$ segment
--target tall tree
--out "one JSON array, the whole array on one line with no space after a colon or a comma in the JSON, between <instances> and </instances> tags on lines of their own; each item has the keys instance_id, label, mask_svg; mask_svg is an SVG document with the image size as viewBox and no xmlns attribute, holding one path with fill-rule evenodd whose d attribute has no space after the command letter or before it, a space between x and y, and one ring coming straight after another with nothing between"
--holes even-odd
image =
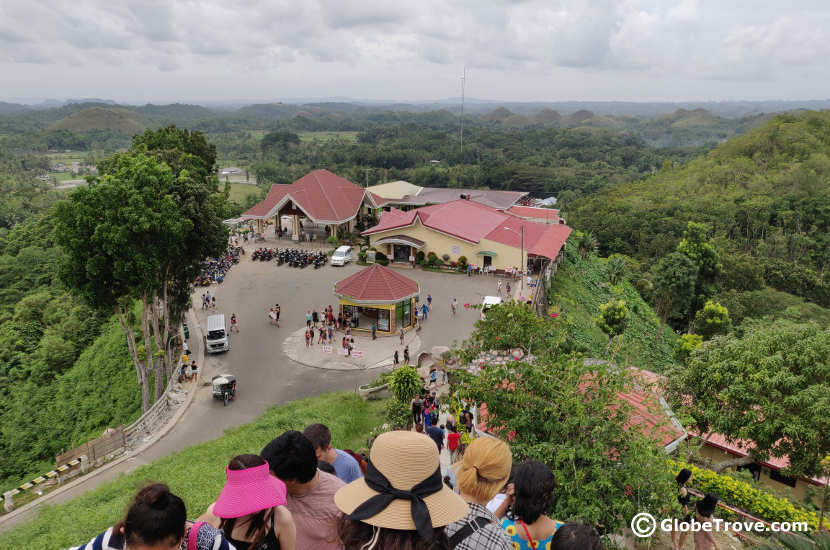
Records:
<instances>
[{"instance_id":1,"label":"tall tree","mask_svg":"<svg viewBox=\"0 0 830 550\"><path fill-rule=\"evenodd\" d=\"M746 327L743 338L731 335L705 343L693 352L686 365L675 369L668 376L668 395L674 410L687 412L692 419L694 429L703 437L713 432L722 434L728 441L746 446L747 456L723 461L714 467L719 472L729 467L768 460L772 457L789 456L791 475L814 476L822 471L821 460L830 453L830 331L815 324L798 324L779 320L774 324L755 322Z\"/></svg>"},{"instance_id":2,"label":"tall tree","mask_svg":"<svg viewBox=\"0 0 830 550\"><path fill-rule=\"evenodd\" d=\"M164 380L173 371L174 359L171 331L178 325L189 304L192 281L198 273L200 262L206 257L220 254L226 245L227 234L221 222L226 195L218 192L218 181L215 174L216 148L207 142L202 134L170 126L156 130L149 130L135 138L131 148L99 163L103 178L83 192L75 192L59 210L61 241L70 251L72 258L68 263L66 280L72 286L86 288L83 292L94 304L120 308L136 365L140 351L145 368L155 371L155 398L162 394ZM90 215L95 211L105 212L102 217L123 226L119 238L147 248L153 255L153 262L141 262L138 255L135 266L129 266L133 278L121 276L125 259L111 250L93 260L79 244L86 239L95 239L100 231L93 219L80 223L77 216ZM136 344L131 335L127 316L129 299L141 300L143 344ZM165 211L172 230L161 237L152 233L166 229L163 225L152 227L143 221L142 212L156 214ZM112 273L100 273L95 280L88 280L91 273L99 271L86 267L90 262ZM135 207L134 222L124 214L126 209ZM145 174L154 170L158 173L153 178ZM133 199L131 194L138 194L142 200Z\"/></svg>"},{"instance_id":3,"label":"tall tree","mask_svg":"<svg viewBox=\"0 0 830 550\"><path fill-rule=\"evenodd\" d=\"M687 255L678 252L674 252L662 258L653 270L653 295L657 312L661 322L656 336L658 340L665 324L670 317L685 314L690 306L694 297L694 289L698 274L698 268Z\"/></svg>"}]
</instances>

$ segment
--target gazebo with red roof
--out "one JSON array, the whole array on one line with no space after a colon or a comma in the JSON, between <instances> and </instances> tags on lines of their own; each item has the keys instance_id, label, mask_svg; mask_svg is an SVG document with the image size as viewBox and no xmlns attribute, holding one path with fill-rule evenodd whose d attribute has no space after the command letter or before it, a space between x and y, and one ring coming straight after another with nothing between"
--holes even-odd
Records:
<instances>
[{"instance_id":1,"label":"gazebo with red roof","mask_svg":"<svg viewBox=\"0 0 830 550\"><path fill-rule=\"evenodd\" d=\"M340 311L344 318L348 316L353 329L371 331L372 324L376 324L377 332L385 334L393 334L402 329L406 330L414 326L415 314L414 300L420 291L419 283L393 270L378 264L374 264L336 283L334 290L340 301Z\"/></svg>"}]
</instances>

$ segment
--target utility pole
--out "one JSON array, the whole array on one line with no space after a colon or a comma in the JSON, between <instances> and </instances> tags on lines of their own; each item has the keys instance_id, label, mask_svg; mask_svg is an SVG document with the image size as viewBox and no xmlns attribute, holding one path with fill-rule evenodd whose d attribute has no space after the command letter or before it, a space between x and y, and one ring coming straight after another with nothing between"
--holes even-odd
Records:
<instances>
[{"instance_id":1,"label":"utility pole","mask_svg":"<svg viewBox=\"0 0 830 550\"><path fill-rule=\"evenodd\" d=\"M369 186L369 171L372 169L368 168L365 168L365 188L368 188Z\"/></svg>"},{"instance_id":2,"label":"utility pole","mask_svg":"<svg viewBox=\"0 0 830 550\"><path fill-rule=\"evenodd\" d=\"M461 108L460 131L460 151L463 158L463 129L464 113L465 91L466 70L466 66L464 66L462 75L461 80Z\"/></svg>"}]
</instances>

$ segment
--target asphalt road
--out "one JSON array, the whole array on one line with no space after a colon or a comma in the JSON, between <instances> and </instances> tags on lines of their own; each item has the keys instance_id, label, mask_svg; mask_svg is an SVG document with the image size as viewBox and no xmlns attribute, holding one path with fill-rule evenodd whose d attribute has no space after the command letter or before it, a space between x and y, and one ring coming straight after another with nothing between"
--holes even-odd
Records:
<instances>
[{"instance_id":1,"label":"asphalt road","mask_svg":"<svg viewBox=\"0 0 830 550\"><path fill-rule=\"evenodd\" d=\"M212 398L210 387L201 385L190 407L171 431L137 456L132 457L49 501L50 505L68 501L121 474L195 444L220 437L226 429L247 423L272 406L332 391L349 391L377 377L377 371L338 371L303 366L287 358L281 348L289 333L305 325L305 312L315 306L319 309L329 305L337 308L337 299L333 292L334 284L362 268L353 264L347 266L298 269L250 260L250 252L255 247L248 245L248 251L239 264L232 268L223 284L208 287L217 300L217 313L223 313L229 318L234 311L239 319L240 333L231 335L231 351L208 356L199 374L202 380L208 380L212 374L227 373L238 376L238 398L226 407L219 401ZM484 295L496 293L496 278L445 274L402 268L400 272L420 282L422 301L431 293L434 307L420 333L423 351L437 345L451 345L454 339L459 342L468 337L478 316L478 310L464 310L463 303L480 303ZM281 328L270 326L267 317L268 308L276 303L281 305ZM189 345L194 352L202 346L195 327L191 327ZM35 510L3 525L4 529L34 516ZM456 318L451 315L450 302L455 296L460 306ZM196 309L202 326L210 312ZM194 294L194 304L200 304L202 288ZM267 246L280 246L270 241Z\"/></svg>"}]
</instances>

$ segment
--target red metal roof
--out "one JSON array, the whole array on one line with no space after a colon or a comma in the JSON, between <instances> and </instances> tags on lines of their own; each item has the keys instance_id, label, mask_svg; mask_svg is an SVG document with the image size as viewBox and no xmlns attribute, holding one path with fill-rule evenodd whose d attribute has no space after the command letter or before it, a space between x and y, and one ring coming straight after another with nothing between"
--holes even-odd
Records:
<instances>
[{"instance_id":1,"label":"red metal roof","mask_svg":"<svg viewBox=\"0 0 830 550\"><path fill-rule=\"evenodd\" d=\"M245 218L261 218L275 216L278 208L288 200L292 200L312 221L322 223L341 223L356 217L365 195L365 190L351 182L324 169L311 172L289 185L274 185L264 200L241 215Z\"/></svg>"},{"instance_id":2,"label":"red metal roof","mask_svg":"<svg viewBox=\"0 0 830 550\"><path fill-rule=\"evenodd\" d=\"M458 200L450 202L429 206L405 212L395 209L382 213L380 223L362 233L366 235L412 225L417 217L424 226L473 243L479 243L483 238L518 248L522 241L521 232L524 227L524 246L529 254L555 259L571 232L570 228L562 224L543 224L508 214L496 209L471 200Z\"/></svg>"},{"instance_id":3,"label":"red metal roof","mask_svg":"<svg viewBox=\"0 0 830 550\"><path fill-rule=\"evenodd\" d=\"M541 208L525 206L512 206L506 211L509 213L523 218L532 219L543 219L549 222L558 222L559 216L558 217L559 210L546 208Z\"/></svg>"},{"instance_id":4,"label":"red metal roof","mask_svg":"<svg viewBox=\"0 0 830 550\"><path fill-rule=\"evenodd\" d=\"M335 284L335 294L357 302L394 302L419 294L419 286L417 282L393 270L378 264L374 264L340 281Z\"/></svg>"}]
</instances>

